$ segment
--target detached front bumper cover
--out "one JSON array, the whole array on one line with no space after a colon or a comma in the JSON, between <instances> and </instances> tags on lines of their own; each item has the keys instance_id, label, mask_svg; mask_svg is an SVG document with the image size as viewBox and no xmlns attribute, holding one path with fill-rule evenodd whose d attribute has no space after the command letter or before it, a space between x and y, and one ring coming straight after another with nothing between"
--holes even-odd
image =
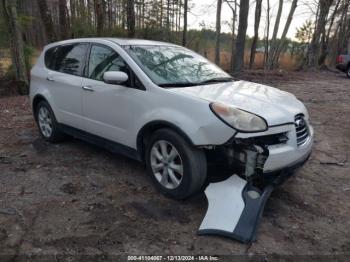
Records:
<instances>
[{"instance_id":1,"label":"detached front bumper cover","mask_svg":"<svg viewBox=\"0 0 350 262\"><path fill-rule=\"evenodd\" d=\"M253 185L252 183L245 180L236 175L231 176L227 180L216 183L212 183L204 190L208 200L208 209L198 231L198 235L218 235L228 237L244 243L250 243L256 240L256 236L257 228L262 216L265 205L270 195L275 188L291 176L294 170L303 164L308 159L310 155L305 158L301 159L296 163L276 173L266 174L262 174L263 178L266 182L265 187L261 190Z\"/></svg>"}]
</instances>

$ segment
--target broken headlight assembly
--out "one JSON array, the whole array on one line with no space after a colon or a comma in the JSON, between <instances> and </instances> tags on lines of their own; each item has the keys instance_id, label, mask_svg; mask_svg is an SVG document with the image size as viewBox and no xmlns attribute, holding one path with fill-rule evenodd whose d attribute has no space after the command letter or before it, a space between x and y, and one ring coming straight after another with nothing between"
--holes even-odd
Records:
<instances>
[{"instance_id":1,"label":"broken headlight assembly","mask_svg":"<svg viewBox=\"0 0 350 262\"><path fill-rule=\"evenodd\" d=\"M234 108L230 106L220 103L215 102L210 104L210 107L213 113L225 123L241 132L259 132L266 131L268 127L266 121L262 118L254 114L245 111L240 109Z\"/></svg>"}]
</instances>

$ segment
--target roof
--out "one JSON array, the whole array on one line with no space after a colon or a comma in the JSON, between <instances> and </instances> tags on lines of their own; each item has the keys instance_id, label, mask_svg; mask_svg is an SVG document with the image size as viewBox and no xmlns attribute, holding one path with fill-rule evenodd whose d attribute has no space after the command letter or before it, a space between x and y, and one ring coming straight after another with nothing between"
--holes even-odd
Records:
<instances>
[{"instance_id":1,"label":"roof","mask_svg":"<svg viewBox=\"0 0 350 262\"><path fill-rule=\"evenodd\" d=\"M106 38L100 37L102 38L83 38L71 39L62 41L55 43L50 44L49 46L59 44L64 44L80 42L85 42L94 41L105 40L113 42L121 46L130 45L148 45L167 46L176 46L175 44L164 42L148 40L140 39L117 38Z\"/></svg>"},{"instance_id":2,"label":"roof","mask_svg":"<svg viewBox=\"0 0 350 262\"><path fill-rule=\"evenodd\" d=\"M141 39L115 38L106 38L106 40L109 40L114 42L118 44L123 46L126 45L155 45L172 46L176 44L174 44L165 42L149 40Z\"/></svg>"}]
</instances>

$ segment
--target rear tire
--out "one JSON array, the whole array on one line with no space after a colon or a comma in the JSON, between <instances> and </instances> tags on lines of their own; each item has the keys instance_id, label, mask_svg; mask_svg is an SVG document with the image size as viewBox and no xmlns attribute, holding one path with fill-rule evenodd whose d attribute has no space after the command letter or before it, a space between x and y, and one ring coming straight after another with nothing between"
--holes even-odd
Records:
<instances>
[{"instance_id":1,"label":"rear tire","mask_svg":"<svg viewBox=\"0 0 350 262\"><path fill-rule=\"evenodd\" d=\"M40 133L44 139L50 142L54 143L62 141L65 137L65 135L61 132L59 128L59 124L58 124L54 114L50 106L47 102L43 100L43 101L39 102L35 110L35 117L39 130Z\"/></svg>"},{"instance_id":2,"label":"rear tire","mask_svg":"<svg viewBox=\"0 0 350 262\"><path fill-rule=\"evenodd\" d=\"M204 150L196 148L191 145L180 135L170 129L165 128L155 132L147 142L146 146L145 159L147 171L158 190L167 196L178 200L187 198L199 191L202 187L206 179L207 171L207 164Z\"/></svg>"},{"instance_id":3,"label":"rear tire","mask_svg":"<svg viewBox=\"0 0 350 262\"><path fill-rule=\"evenodd\" d=\"M347 69L347 70L346 74L349 79L350 77L350 64Z\"/></svg>"}]
</instances>

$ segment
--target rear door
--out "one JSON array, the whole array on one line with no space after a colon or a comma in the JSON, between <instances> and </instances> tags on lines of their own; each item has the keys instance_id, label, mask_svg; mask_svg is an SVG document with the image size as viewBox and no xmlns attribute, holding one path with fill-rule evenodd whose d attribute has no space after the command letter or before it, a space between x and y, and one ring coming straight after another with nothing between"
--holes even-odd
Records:
<instances>
[{"instance_id":1,"label":"rear door","mask_svg":"<svg viewBox=\"0 0 350 262\"><path fill-rule=\"evenodd\" d=\"M73 44L69 44L60 46L54 51L57 52L54 61L45 61L50 70L47 76L47 80L49 83L56 110L56 116L59 122L79 129L84 129L82 118L82 84L83 80L82 75L85 65L87 52L89 45L88 43L77 43Z\"/></svg>"}]
</instances>

